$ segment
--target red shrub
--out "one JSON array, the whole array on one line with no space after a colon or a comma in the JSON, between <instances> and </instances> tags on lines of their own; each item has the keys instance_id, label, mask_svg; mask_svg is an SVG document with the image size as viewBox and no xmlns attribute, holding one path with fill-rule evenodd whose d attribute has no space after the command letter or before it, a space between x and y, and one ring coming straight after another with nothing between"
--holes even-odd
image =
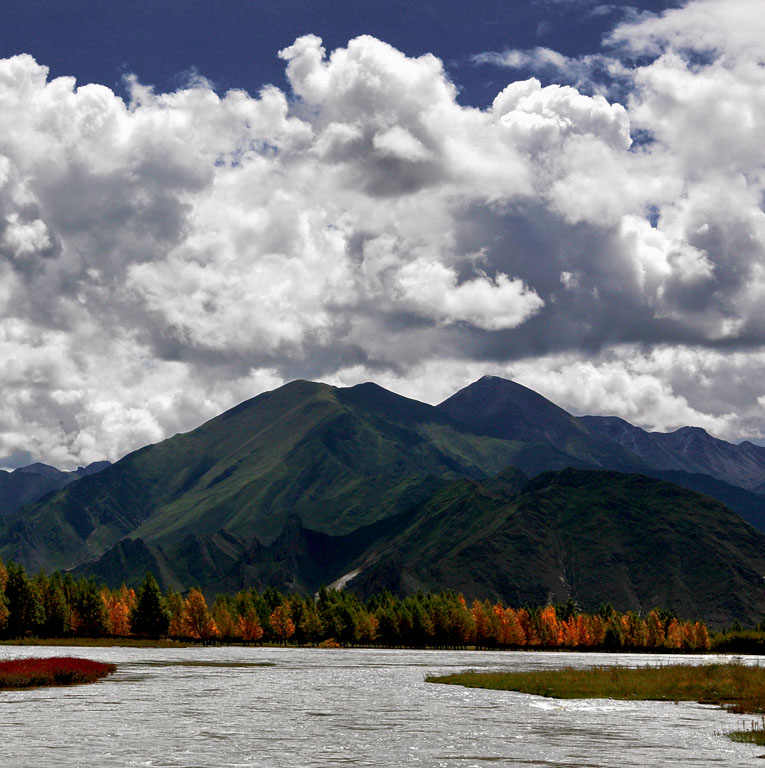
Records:
<instances>
[{"instance_id":1,"label":"red shrub","mask_svg":"<svg viewBox=\"0 0 765 768\"><path fill-rule=\"evenodd\" d=\"M116 665L71 657L54 657L52 658L33 658L17 659L0 662L0 688L20 688L59 685L67 685L91 682L103 677L116 670Z\"/></svg>"}]
</instances>

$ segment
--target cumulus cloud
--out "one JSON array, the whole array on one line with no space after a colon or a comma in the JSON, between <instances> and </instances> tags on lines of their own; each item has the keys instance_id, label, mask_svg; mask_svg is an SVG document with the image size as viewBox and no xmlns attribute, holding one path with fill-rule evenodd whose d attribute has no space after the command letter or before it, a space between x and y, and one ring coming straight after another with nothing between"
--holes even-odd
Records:
<instances>
[{"instance_id":1,"label":"cumulus cloud","mask_svg":"<svg viewBox=\"0 0 765 768\"><path fill-rule=\"evenodd\" d=\"M695 423L728 438L765 436L759 404L765 397L756 372L765 335L765 189L763 25L755 2L697 0L658 16L641 16L616 28L605 50L577 63L546 49L506 54L504 64L560 71L579 66L580 76L544 86L538 78L509 83L484 110L462 106L441 61L431 54L412 59L382 41L363 35L331 53L311 34L282 49L290 89L217 94L199 74L172 94L128 78L126 99L103 86L49 78L46 68L27 54L0 61L0 456L31 455L64 467L123 453L192 426L241 400L298 376L344 384L370 378L433 403L486 372L514 377L577 412L612 412L653 429ZM621 102L596 81L600 70L628 85Z\"/></svg>"}]
</instances>

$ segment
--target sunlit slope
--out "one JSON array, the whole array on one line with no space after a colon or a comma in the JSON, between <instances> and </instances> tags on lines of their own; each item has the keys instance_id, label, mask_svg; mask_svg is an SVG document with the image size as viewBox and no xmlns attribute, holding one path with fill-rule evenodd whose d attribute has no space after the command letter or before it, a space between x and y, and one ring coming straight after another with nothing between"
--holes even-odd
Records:
<instances>
[{"instance_id":1,"label":"sunlit slope","mask_svg":"<svg viewBox=\"0 0 765 768\"><path fill-rule=\"evenodd\" d=\"M583 609L594 610L608 601L621 610L647 610L655 606L673 609L685 617L702 617L717 625L733 620L758 621L765 611L762 583L765 572L765 537L715 500L645 476L571 469L538 476L512 497L478 482L463 481L445 489L426 504L409 526L379 550L348 587L365 595L387 588L400 593L451 587L471 596L488 596L516 606L574 599Z\"/></svg>"},{"instance_id":2,"label":"sunlit slope","mask_svg":"<svg viewBox=\"0 0 765 768\"><path fill-rule=\"evenodd\" d=\"M188 537L224 531L247 543L256 534L265 542L279 533L289 512L298 514L306 525L338 535L409 507L431 494L442 478L484 477L510 462L516 445L472 433L432 406L395 395L372 384L344 390L312 382L296 381L244 403L188 433L136 451L99 474L81 481L8 519L0 541L2 556L35 567L71 567L99 556L127 534L161 550L172 563Z\"/></svg>"}]
</instances>

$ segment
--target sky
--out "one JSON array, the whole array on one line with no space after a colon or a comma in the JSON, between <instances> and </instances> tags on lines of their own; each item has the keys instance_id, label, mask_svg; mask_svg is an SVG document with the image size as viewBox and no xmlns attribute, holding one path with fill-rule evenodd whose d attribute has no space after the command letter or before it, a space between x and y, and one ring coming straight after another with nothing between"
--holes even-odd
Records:
<instances>
[{"instance_id":1,"label":"sky","mask_svg":"<svg viewBox=\"0 0 765 768\"><path fill-rule=\"evenodd\" d=\"M760 0L610 3L586 0L369 2L195 0L117 4L93 0L5 0L14 23L0 27L0 467L43 461L64 469L123 454L193 427L249 397L298 377L344 386L372 380L399 393L436 404L484 374L505 376L531 387L573 413L613 414L652 431L696 425L725 440L765 442L765 141L765 18Z\"/></svg>"}]
</instances>

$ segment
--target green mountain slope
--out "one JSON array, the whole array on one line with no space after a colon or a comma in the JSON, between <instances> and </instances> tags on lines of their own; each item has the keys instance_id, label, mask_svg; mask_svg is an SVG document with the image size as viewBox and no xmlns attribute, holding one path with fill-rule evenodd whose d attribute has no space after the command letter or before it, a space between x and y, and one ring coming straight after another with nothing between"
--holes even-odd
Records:
<instances>
[{"instance_id":1,"label":"green mountain slope","mask_svg":"<svg viewBox=\"0 0 765 768\"><path fill-rule=\"evenodd\" d=\"M256 533L266 543L280 532L289 513L298 514L305 524L332 534L341 534L407 509L429 496L444 478L485 477L511 462L514 450L526 448L473 433L433 407L395 395L372 384L343 389L299 380L247 401L192 431L136 451L112 466L8 517L0 533L0 554L34 568L70 568L100 557L124 537L142 540L154 557L173 564L176 583L194 583L195 537L204 537L212 563L230 558L236 546L215 536L224 533L244 547Z\"/></svg>"},{"instance_id":2,"label":"green mountain slope","mask_svg":"<svg viewBox=\"0 0 765 768\"><path fill-rule=\"evenodd\" d=\"M347 587L365 596L384 588L400 593L431 589L455 588L470 596L488 596L515 605L572 599L589 611L608 601L621 610L647 610L654 606L668 607L687 617L702 617L717 626L736 618L749 622L759 621L765 610L762 582L765 571L765 537L716 500L640 475L570 469L538 476L513 497L470 480L452 485L423 506L416 518L380 550L368 552L351 565L362 568Z\"/></svg>"}]
</instances>

